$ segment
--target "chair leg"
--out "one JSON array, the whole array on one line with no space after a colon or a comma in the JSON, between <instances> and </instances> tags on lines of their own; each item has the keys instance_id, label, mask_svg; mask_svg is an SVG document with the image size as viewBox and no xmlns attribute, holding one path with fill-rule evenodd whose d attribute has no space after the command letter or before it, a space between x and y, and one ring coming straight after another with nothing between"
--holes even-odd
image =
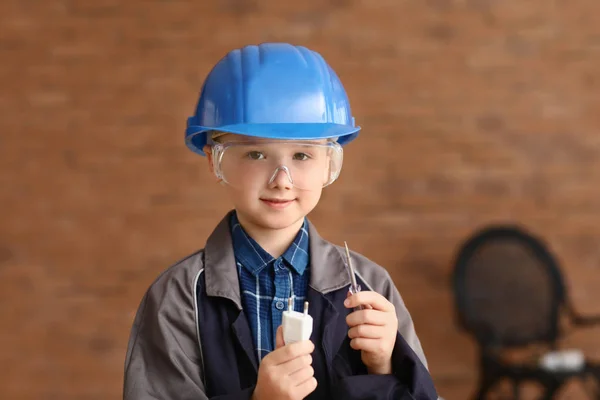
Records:
<instances>
[{"instance_id":1,"label":"chair leg","mask_svg":"<svg viewBox=\"0 0 600 400\"><path fill-rule=\"evenodd\" d=\"M559 390L564 382L560 381L553 380L551 381L543 382L544 384L544 392L540 400L550 400L554 399L556 394Z\"/></svg>"},{"instance_id":2,"label":"chair leg","mask_svg":"<svg viewBox=\"0 0 600 400\"><path fill-rule=\"evenodd\" d=\"M591 393L587 392L592 400L600 400L600 366L595 366L588 369L589 371L588 376L588 380L591 385L585 385L587 382L583 382L585 386L592 386Z\"/></svg>"},{"instance_id":3,"label":"chair leg","mask_svg":"<svg viewBox=\"0 0 600 400\"><path fill-rule=\"evenodd\" d=\"M581 381L587 395L587 398L591 400L600 400L600 378L592 376L590 377L584 377Z\"/></svg>"},{"instance_id":4,"label":"chair leg","mask_svg":"<svg viewBox=\"0 0 600 400\"><path fill-rule=\"evenodd\" d=\"M479 381L479 385L475 394L473 397L473 400L485 400L485 397L488 393L491 388L494 384L496 380L487 374L481 373Z\"/></svg>"},{"instance_id":5,"label":"chair leg","mask_svg":"<svg viewBox=\"0 0 600 400\"><path fill-rule=\"evenodd\" d=\"M490 385L481 385L478 389L476 393L473 397L473 400L485 400L485 397L488 392L490 388Z\"/></svg>"},{"instance_id":6,"label":"chair leg","mask_svg":"<svg viewBox=\"0 0 600 400\"><path fill-rule=\"evenodd\" d=\"M513 381L513 399L515 400L519 400L520 398L520 383L517 381Z\"/></svg>"}]
</instances>

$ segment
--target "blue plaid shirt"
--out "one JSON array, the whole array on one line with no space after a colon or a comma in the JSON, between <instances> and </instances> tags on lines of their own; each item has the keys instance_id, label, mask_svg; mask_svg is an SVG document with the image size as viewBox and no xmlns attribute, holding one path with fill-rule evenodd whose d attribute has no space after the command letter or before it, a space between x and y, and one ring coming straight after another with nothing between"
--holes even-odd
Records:
<instances>
[{"instance_id":1,"label":"blue plaid shirt","mask_svg":"<svg viewBox=\"0 0 600 400\"><path fill-rule=\"evenodd\" d=\"M309 245L307 225L305 221L293 242L280 258L275 259L247 234L240 224L235 213L233 213L230 223L233 244L239 277L242 303L251 329L259 362L266 355L275 348L276 331L282 322L282 314L287 308L287 303L290 296L294 299L294 310L301 311L307 294L310 273L309 268Z\"/></svg>"}]
</instances>

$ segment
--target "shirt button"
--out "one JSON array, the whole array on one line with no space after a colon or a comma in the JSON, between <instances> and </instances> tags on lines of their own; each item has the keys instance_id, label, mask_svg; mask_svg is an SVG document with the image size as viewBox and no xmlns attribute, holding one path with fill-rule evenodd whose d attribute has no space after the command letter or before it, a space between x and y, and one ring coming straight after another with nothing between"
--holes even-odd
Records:
<instances>
[{"instance_id":1,"label":"shirt button","mask_svg":"<svg viewBox=\"0 0 600 400\"><path fill-rule=\"evenodd\" d=\"M284 303L280 301L277 301L275 306L278 310L282 310L284 307Z\"/></svg>"}]
</instances>

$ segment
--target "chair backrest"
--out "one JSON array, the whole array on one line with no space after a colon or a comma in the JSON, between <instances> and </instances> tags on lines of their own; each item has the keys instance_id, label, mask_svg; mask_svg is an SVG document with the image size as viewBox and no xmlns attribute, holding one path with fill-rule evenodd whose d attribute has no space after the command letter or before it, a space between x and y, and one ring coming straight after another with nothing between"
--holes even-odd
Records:
<instances>
[{"instance_id":1,"label":"chair backrest","mask_svg":"<svg viewBox=\"0 0 600 400\"><path fill-rule=\"evenodd\" d=\"M514 347L537 343L554 344L559 334L559 312L564 304L565 290L560 271L556 261L544 242L518 226L504 225L493 225L479 231L465 241L458 251L455 261L453 276L454 293L459 324L474 336L482 347Z\"/></svg>"}]
</instances>

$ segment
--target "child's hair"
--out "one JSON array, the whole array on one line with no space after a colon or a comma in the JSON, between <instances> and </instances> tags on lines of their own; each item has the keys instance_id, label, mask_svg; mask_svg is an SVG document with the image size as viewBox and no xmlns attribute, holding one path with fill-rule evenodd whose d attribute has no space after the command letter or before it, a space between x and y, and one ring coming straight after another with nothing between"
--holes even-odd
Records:
<instances>
[{"instance_id":1,"label":"child's hair","mask_svg":"<svg viewBox=\"0 0 600 400\"><path fill-rule=\"evenodd\" d=\"M215 143L220 143L220 137L221 137L230 133L227 132L219 131L214 130L209 132L208 133L208 145L211 145ZM330 142L337 142L338 138L339 137L334 137L332 138L328 138L327 141Z\"/></svg>"},{"instance_id":2,"label":"child's hair","mask_svg":"<svg viewBox=\"0 0 600 400\"><path fill-rule=\"evenodd\" d=\"M220 137L225 135L229 133L221 131L220 131L210 131L208 137L209 135L209 144L212 143L218 143Z\"/></svg>"}]
</instances>

